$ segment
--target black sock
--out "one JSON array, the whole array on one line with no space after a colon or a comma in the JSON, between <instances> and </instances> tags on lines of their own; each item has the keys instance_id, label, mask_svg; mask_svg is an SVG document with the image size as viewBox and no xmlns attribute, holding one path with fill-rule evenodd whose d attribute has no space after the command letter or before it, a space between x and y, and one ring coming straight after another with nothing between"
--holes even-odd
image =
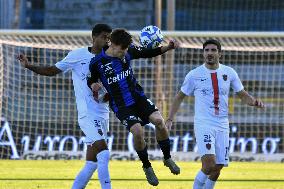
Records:
<instances>
[{"instance_id":1,"label":"black sock","mask_svg":"<svg viewBox=\"0 0 284 189\"><path fill-rule=\"evenodd\" d=\"M162 140L163 141L158 141L158 143L163 153L165 161L166 160L168 159L171 158L170 151L170 146L171 148L170 143L169 137L168 139Z\"/></svg>"},{"instance_id":2,"label":"black sock","mask_svg":"<svg viewBox=\"0 0 284 189\"><path fill-rule=\"evenodd\" d=\"M144 168L148 168L151 167L151 164L148 158L147 146L145 146L145 148L141 151L136 151L138 155L140 160L142 161L143 165Z\"/></svg>"}]
</instances>

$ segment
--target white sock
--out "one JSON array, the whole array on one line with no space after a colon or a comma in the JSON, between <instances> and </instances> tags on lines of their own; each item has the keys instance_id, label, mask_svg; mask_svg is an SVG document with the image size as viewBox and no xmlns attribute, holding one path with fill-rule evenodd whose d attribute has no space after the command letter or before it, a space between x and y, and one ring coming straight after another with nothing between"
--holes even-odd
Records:
<instances>
[{"instance_id":1,"label":"white sock","mask_svg":"<svg viewBox=\"0 0 284 189\"><path fill-rule=\"evenodd\" d=\"M99 178L102 189L111 189L111 182L108 167L110 155L110 152L108 150L104 150L97 154L98 166L98 178Z\"/></svg>"},{"instance_id":2,"label":"white sock","mask_svg":"<svg viewBox=\"0 0 284 189\"><path fill-rule=\"evenodd\" d=\"M194 181L193 188L194 189L203 189L205 184L205 182L207 179L209 177L200 170L197 174Z\"/></svg>"},{"instance_id":3,"label":"white sock","mask_svg":"<svg viewBox=\"0 0 284 189\"><path fill-rule=\"evenodd\" d=\"M97 163L92 161L86 161L85 166L83 168L76 177L76 178L73 184L72 189L81 189L85 188L88 182L97 168Z\"/></svg>"},{"instance_id":4,"label":"white sock","mask_svg":"<svg viewBox=\"0 0 284 189\"><path fill-rule=\"evenodd\" d=\"M216 181L213 181L208 178L205 183L205 189L213 189L215 185Z\"/></svg>"}]
</instances>

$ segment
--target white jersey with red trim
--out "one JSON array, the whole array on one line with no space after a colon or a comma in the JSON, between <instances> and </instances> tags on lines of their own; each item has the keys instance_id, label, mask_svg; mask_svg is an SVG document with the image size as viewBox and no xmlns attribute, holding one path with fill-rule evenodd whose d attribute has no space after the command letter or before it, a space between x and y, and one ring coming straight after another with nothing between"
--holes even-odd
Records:
<instances>
[{"instance_id":1,"label":"white jersey with red trim","mask_svg":"<svg viewBox=\"0 0 284 189\"><path fill-rule=\"evenodd\" d=\"M235 70L231 67L220 64L218 69L214 70L207 69L204 64L189 72L186 76L182 86L181 91L187 96L191 95L195 95L195 115L194 119L195 125L198 123L207 123L205 124L200 124L206 126L206 125L225 129L228 129L228 97L231 86L234 92L239 92L244 88ZM209 123L210 125L206 124Z\"/></svg>"}]
</instances>

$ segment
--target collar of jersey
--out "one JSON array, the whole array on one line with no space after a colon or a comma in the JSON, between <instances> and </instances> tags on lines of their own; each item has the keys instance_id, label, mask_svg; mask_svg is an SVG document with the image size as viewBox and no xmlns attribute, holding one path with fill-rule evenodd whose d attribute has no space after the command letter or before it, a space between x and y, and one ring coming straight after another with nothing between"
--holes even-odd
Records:
<instances>
[{"instance_id":1,"label":"collar of jersey","mask_svg":"<svg viewBox=\"0 0 284 189\"><path fill-rule=\"evenodd\" d=\"M113 57L106 54L105 51L108 50L103 48L102 51L102 56L108 59L120 59L117 57Z\"/></svg>"},{"instance_id":2,"label":"collar of jersey","mask_svg":"<svg viewBox=\"0 0 284 189\"><path fill-rule=\"evenodd\" d=\"M203 65L203 66L205 70L209 73L213 73L218 72L219 69L220 71L221 63L219 63L219 67L218 68L214 70L209 69L205 66L205 62Z\"/></svg>"}]
</instances>

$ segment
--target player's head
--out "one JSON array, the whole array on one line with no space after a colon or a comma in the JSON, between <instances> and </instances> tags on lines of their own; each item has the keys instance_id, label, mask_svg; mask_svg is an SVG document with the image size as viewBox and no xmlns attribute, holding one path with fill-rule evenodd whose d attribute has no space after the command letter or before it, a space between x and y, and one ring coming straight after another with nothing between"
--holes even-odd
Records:
<instances>
[{"instance_id":1,"label":"player's head","mask_svg":"<svg viewBox=\"0 0 284 189\"><path fill-rule=\"evenodd\" d=\"M205 61L205 63L213 65L219 63L219 59L221 56L221 45L219 41L214 39L208 39L210 40L206 40L203 44L203 54Z\"/></svg>"},{"instance_id":2,"label":"player's head","mask_svg":"<svg viewBox=\"0 0 284 189\"><path fill-rule=\"evenodd\" d=\"M113 49L116 56L120 57L125 55L128 49L128 48L132 42L132 38L131 34L124 29L120 29L119 27L119 29L115 29L111 34L110 39L112 49Z\"/></svg>"},{"instance_id":3,"label":"player's head","mask_svg":"<svg viewBox=\"0 0 284 189\"><path fill-rule=\"evenodd\" d=\"M207 45L211 44L212 46L212 44L216 46L219 52L221 52L221 45L219 41L214 39L208 39L210 40L206 40L203 44L203 51Z\"/></svg>"},{"instance_id":4,"label":"player's head","mask_svg":"<svg viewBox=\"0 0 284 189\"><path fill-rule=\"evenodd\" d=\"M113 31L111 34L110 38L111 44L113 44L121 46L122 49L127 49L130 45L132 42L132 38L131 34L124 29L123 28L119 28L114 30Z\"/></svg>"},{"instance_id":5,"label":"player's head","mask_svg":"<svg viewBox=\"0 0 284 189\"><path fill-rule=\"evenodd\" d=\"M92 31L93 45L98 48L100 49L107 45L109 41L111 32L112 32L112 28L109 25L105 24L97 24L93 27Z\"/></svg>"}]
</instances>

